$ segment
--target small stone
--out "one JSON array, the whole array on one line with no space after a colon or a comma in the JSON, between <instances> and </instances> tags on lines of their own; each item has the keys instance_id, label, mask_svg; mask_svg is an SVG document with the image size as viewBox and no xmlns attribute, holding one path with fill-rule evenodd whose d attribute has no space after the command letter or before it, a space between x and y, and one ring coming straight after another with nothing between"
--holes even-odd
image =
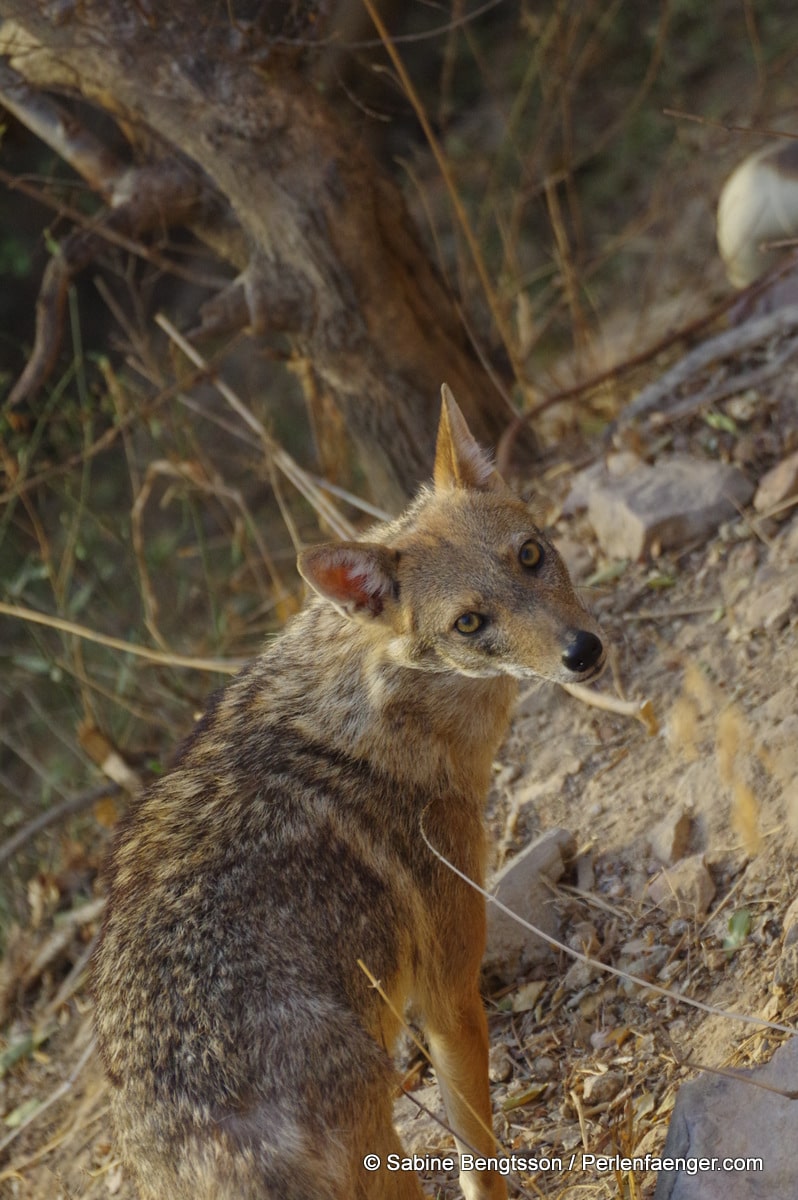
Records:
<instances>
[{"instance_id":1,"label":"small stone","mask_svg":"<svg viewBox=\"0 0 798 1200\"><path fill-rule=\"evenodd\" d=\"M591 1075L585 1079L583 1087L583 1101L592 1106L608 1104L619 1093L625 1084L626 1078L623 1072L616 1070L609 1070L601 1074Z\"/></svg>"},{"instance_id":2,"label":"small stone","mask_svg":"<svg viewBox=\"0 0 798 1200\"><path fill-rule=\"evenodd\" d=\"M593 1032L590 1036L590 1045L593 1050L598 1052L617 1045L617 1034L615 1029L611 1028L605 1028Z\"/></svg>"},{"instance_id":3,"label":"small stone","mask_svg":"<svg viewBox=\"0 0 798 1200\"><path fill-rule=\"evenodd\" d=\"M698 854L683 859L673 866L662 870L647 884L645 896L663 911L691 917L704 917L716 892L714 881L706 866L703 855Z\"/></svg>"},{"instance_id":4,"label":"small stone","mask_svg":"<svg viewBox=\"0 0 798 1200\"><path fill-rule=\"evenodd\" d=\"M534 1060L532 1066L533 1075L536 1079L547 1080L551 1078L555 1073L557 1064L551 1057L545 1055L541 1055Z\"/></svg>"},{"instance_id":5,"label":"small stone","mask_svg":"<svg viewBox=\"0 0 798 1200\"><path fill-rule=\"evenodd\" d=\"M645 465L642 459L632 451L621 451L608 454L606 461L606 471L612 479L621 479L627 477Z\"/></svg>"},{"instance_id":6,"label":"small stone","mask_svg":"<svg viewBox=\"0 0 798 1200\"><path fill-rule=\"evenodd\" d=\"M687 852L693 830L693 816L683 807L675 807L660 821L654 826L649 835L649 844L653 853L660 862L669 866L684 857Z\"/></svg>"},{"instance_id":7,"label":"small stone","mask_svg":"<svg viewBox=\"0 0 798 1200\"><path fill-rule=\"evenodd\" d=\"M792 943L784 947L775 968L774 975L774 982L776 986L793 991L798 983L798 944Z\"/></svg>"},{"instance_id":8,"label":"small stone","mask_svg":"<svg viewBox=\"0 0 798 1200\"><path fill-rule=\"evenodd\" d=\"M721 802L722 789L718 779L717 768L713 760L705 755L688 764L681 773L675 785L674 792L675 803L686 811L700 814L706 812L708 806L714 806Z\"/></svg>"},{"instance_id":9,"label":"small stone","mask_svg":"<svg viewBox=\"0 0 798 1200\"><path fill-rule=\"evenodd\" d=\"M513 1074L513 1061L507 1046L503 1043L498 1043L491 1048L489 1056L489 1077L492 1083L504 1083L509 1081Z\"/></svg>"},{"instance_id":10,"label":"small stone","mask_svg":"<svg viewBox=\"0 0 798 1200\"><path fill-rule=\"evenodd\" d=\"M523 985L512 995L512 1012L521 1013L533 1010L536 1006L538 1001L546 986L545 980L535 980Z\"/></svg>"},{"instance_id":11,"label":"small stone","mask_svg":"<svg viewBox=\"0 0 798 1200\"><path fill-rule=\"evenodd\" d=\"M752 503L757 512L764 512L779 505L783 502L798 495L798 450L782 460L762 477ZM791 515L791 509L786 508L783 512L775 515L785 518Z\"/></svg>"},{"instance_id":12,"label":"small stone","mask_svg":"<svg viewBox=\"0 0 798 1200\"><path fill-rule=\"evenodd\" d=\"M747 423L753 420L758 414L761 409L761 398L759 392L755 389L749 389L729 399L726 404L726 412L736 423Z\"/></svg>"},{"instance_id":13,"label":"small stone","mask_svg":"<svg viewBox=\"0 0 798 1200\"><path fill-rule=\"evenodd\" d=\"M768 565L759 571L750 586L742 594L732 613L736 626L744 632L767 631L778 631L788 623L798 603L798 574L793 568L781 569Z\"/></svg>"},{"instance_id":14,"label":"small stone","mask_svg":"<svg viewBox=\"0 0 798 1200\"><path fill-rule=\"evenodd\" d=\"M580 992L594 981L601 974L600 969L584 962L574 961L562 980L561 986L565 992Z\"/></svg>"},{"instance_id":15,"label":"small stone","mask_svg":"<svg viewBox=\"0 0 798 1200\"><path fill-rule=\"evenodd\" d=\"M583 892L592 892L595 886L595 873L593 856L591 852L587 852L577 856L575 864L576 874L576 884L578 889Z\"/></svg>"},{"instance_id":16,"label":"small stone","mask_svg":"<svg viewBox=\"0 0 798 1200\"><path fill-rule=\"evenodd\" d=\"M607 469L602 461L597 461L572 477L570 490L562 506L563 515L572 516L586 509L588 505L591 490L596 482L601 479Z\"/></svg>"},{"instance_id":17,"label":"small stone","mask_svg":"<svg viewBox=\"0 0 798 1200\"><path fill-rule=\"evenodd\" d=\"M798 899L794 899L788 907L782 920L783 940L780 957L774 972L774 982L776 986L793 991L798 983Z\"/></svg>"}]
</instances>

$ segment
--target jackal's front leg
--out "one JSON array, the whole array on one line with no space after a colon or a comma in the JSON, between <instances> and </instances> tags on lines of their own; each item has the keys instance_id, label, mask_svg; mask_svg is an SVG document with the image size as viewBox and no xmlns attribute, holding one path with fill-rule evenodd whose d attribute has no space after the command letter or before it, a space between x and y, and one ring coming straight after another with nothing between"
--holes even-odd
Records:
<instances>
[{"instance_id":1,"label":"jackal's front leg","mask_svg":"<svg viewBox=\"0 0 798 1200\"><path fill-rule=\"evenodd\" d=\"M488 1074L488 1036L487 1023L481 998L475 988L473 995L466 998L449 1015L444 1028L433 1028L430 1023L426 1024L427 1039L450 1126L455 1136L459 1153L488 1157L498 1153L493 1133ZM460 1181L466 1200L505 1200L507 1193L504 1179L498 1172L470 1170L460 1172Z\"/></svg>"}]
</instances>

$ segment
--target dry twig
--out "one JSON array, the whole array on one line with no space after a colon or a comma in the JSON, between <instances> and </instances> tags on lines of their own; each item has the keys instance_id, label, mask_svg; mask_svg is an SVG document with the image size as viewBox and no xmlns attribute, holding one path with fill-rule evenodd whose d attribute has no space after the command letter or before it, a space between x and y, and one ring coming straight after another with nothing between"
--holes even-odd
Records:
<instances>
[{"instance_id":1,"label":"dry twig","mask_svg":"<svg viewBox=\"0 0 798 1200\"><path fill-rule=\"evenodd\" d=\"M25 845L45 829L80 812L84 811L105 797L119 795L123 790L120 785L109 781L76 796L72 797L40 814L25 825L0 846L0 865L12 858Z\"/></svg>"}]
</instances>

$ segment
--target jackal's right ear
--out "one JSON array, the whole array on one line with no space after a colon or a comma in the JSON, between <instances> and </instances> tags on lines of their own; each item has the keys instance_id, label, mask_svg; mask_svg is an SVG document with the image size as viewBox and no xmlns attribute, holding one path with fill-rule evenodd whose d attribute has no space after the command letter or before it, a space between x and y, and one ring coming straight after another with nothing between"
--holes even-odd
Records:
<instances>
[{"instance_id":1,"label":"jackal's right ear","mask_svg":"<svg viewBox=\"0 0 798 1200\"><path fill-rule=\"evenodd\" d=\"M506 491L507 487L486 453L474 438L448 385L444 383L441 390L442 406L437 438L434 471L434 482L436 489L459 488Z\"/></svg>"},{"instance_id":2,"label":"jackal's right ear","mask_svg":"<svg viewBox=\"0 0 798 1200\"><path fill-rule=\"evenodd\" d=\"M372 543L345 542L311 548L299 554L297 564L301 575L314 590L347 616L380 617L385 606L396 594L398 553L382 545Z\"/></svg>"}]
</instances>

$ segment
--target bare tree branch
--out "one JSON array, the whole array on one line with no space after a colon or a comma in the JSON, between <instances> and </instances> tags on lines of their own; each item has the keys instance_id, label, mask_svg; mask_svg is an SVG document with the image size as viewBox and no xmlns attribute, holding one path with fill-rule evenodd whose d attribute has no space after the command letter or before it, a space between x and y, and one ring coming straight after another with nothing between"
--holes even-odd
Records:
<instances>
[{"instance_id":1,"label":"bare tree branch","mask_svg":"<svg viewBox=\"0 0 798 1200\"><path fill-rule=\"evenodd\" d=\"M306 395L325 395L339 412L362 461L368 462L373 492L389 507L399 504L429 472L434 434L436 399L442 378L449 381L476 436L495 445L511 412L475 355L451 297L417 237L399 189L350 133L322 95L277 54L264 61L265 40L242 44L241 29L220 10L181 0L150 2L146 20L139 6L116 0L91 0L63 10L55 23L44 0L0 0L0 16L12 22L20 50L12 55L13 68L25 76L33 63L40 79L47 61L61 80L72 75L85 98L110 112L144 156L168 146L226 199L240 229L237 269L244 270L250 321L256 328L279 329L291 337L294 356L308 364Z\"/></svg>"},{"instance_id":2,"label":"bare tree branch","mask_svg":"<svg viewBox=\"0 0 798 1200\"><path fill-rule=\"evenodd\" d=\"M165 162L125 172L113 188L116 201L126 192L130 198L107 212L95 225L76 230L68 236L45 270L36 308L36 332L33 350L23 373L11 392L8 403L12 406L35 393L49 376L60 349L69 284L76 274L92 262L105 247L108 231L138 237L154 228L185 224L198 214L205 200L204 189L197 176L176 162Z\"/></svg>"},{"instance_id":3,"label":"bare tree branch","mask_svg":"<svg viewBox=\"0 0 798 1200\"><path fill-rule=\"evenodd\" d=\"M33 87L5 61L0 60L0 103L32 132L48 145L101 195L107 200L111 200L127 165L108 150L101 142L78 123L60 106Z\"/></svg>"}]
</instances>

